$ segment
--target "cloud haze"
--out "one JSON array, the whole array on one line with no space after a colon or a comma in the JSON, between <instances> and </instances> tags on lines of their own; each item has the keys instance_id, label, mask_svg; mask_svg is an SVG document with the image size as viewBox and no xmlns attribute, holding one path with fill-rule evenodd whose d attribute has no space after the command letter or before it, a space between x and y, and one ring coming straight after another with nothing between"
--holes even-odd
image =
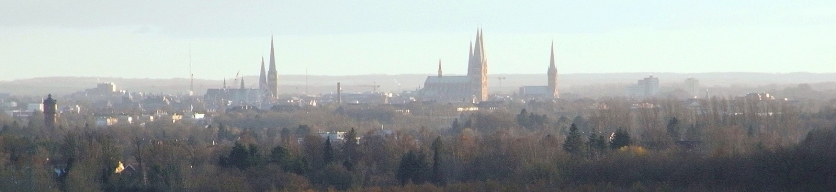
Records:
<instances>
[{"instance_id":1,"label":"cloud haze","mask_svg":"<svg viewBox=\"0 0 836 192\"><path fill-rule=\"evenodd\" d=\"M465 73L468 42L474 38L477 26L484 29L490 73L546 73L550 40L554 40L560 73L635 72L722 72L733 71L756 72L836 72L836 14L836 1L740 1L602 1L586 2L564 1L494 2L466 1L442 2L358 1L323 2L317 1L253 1L239 2L217 1L2 1L0 5L0 69L14 71L0 76L0 80L6 80L47 76L94 76L144 78L188 77L189 48L196 78L216 79L234 76L237 71L247 75L257 75L262 56L268 56L270 34L275 34L276 55L280 74L304 74L307 68L309 73L323 75L434 73L437 60L442 59L445 73Z\"/></svg>"}]
</instances>

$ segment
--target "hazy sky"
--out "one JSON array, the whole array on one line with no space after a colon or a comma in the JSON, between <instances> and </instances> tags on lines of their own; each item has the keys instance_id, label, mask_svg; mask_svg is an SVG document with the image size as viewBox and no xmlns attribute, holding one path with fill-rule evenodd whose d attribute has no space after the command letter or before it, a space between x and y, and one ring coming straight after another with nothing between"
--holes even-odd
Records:
<instances>
[{"instance_id":1,"label":"hazy sky","mask_svg":"<svg viewBox=\"0 0 836 192\"><path fill-rule=\"evenodd\" d=\"M328 75L381 74L435 74L439 58L447 74L465 74L468 44L474 39L477 27L483 28L490 73L545 73L548 66L549 44L554 40L559 73L656 72L836 72L836 1L705 0L653 1L470 1L394 1L390 0L316 1L142 1L36 0L14 1L0 1L0 81L49 76L87 76L145 78L189 77L189 48L195 77L205 79L231 78L239 71L244 75L258 75L262 55L268 59L270 35L274 34L279 74L303 74Z\"/></svg>"}]
</instances>

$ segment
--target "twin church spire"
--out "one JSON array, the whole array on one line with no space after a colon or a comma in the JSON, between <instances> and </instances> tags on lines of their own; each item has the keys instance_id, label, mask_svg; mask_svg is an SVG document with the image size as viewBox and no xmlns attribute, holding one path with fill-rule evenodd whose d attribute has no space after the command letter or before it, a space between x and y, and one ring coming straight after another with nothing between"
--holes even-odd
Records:
<instances>
[{"instance_id":1,"label":"twin church spire","mask_svg":"<svg viewBox=\"0 0 836 192\"><path fill-rule=\"evenodd\" d=\"M270 52L269 71L265 71L264 57L262 57L261 69L259 79L259 88L264 91L264 99L273 98L278 98L278 77L274 51L273 37L271 35L270 47L271 45Z\"/></svg>"},{"instance_id":2,"label":"twin church spire","mask_svg":"<svg viewBox=\"0 0 836 192\"><path fill-rule=\"evenodd\" d=\"M470 91L475 101L485 101L488 99L487 78L487 59L485 55L485 50L482 29L477 29L477 36L474 44L471 48L468 67L468 72L467 76L470 77L471 86L470 87Z\"/></svg>"}]
</instances>

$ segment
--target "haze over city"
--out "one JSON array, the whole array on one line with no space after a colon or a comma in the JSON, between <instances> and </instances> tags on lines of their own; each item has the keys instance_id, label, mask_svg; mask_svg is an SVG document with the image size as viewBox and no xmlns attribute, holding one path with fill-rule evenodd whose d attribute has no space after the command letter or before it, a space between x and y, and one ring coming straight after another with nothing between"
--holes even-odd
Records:
<instances>
[{"instance_id":1,"label":"haze over city","mask_svg":"<svg viewBox=\"0 0 836 192\"><path fill-rule=\"evenodd\" d=\"M384 74L434 74L439 58L444 65L446 74L466 74L467 48L477 28L483 28L490 65L489 74L543 74L547 68L550 42L554 41L557 66L561 74L586 73L655 73L749 72L782 73L799 72L830 73L836 70L836 8L836 1L772 1L768 2L688 1L636 1L584 2L563 1L499 2L463 1L436 3L385 1L318 2L302 1L279 2L267 1L241 2L207 1L94 2L88 1L3 1L0 7L0 69L15 73L4 73L0 78L5 81L41 77L68 76L134 78L189 78L190 55L195 78L216 80L231 78L239 71L246 76L255 76L262 57L268 57L270 36L274 38L278 74L345 75Z\"/></svg>"},{"instance_id":2,"label":"haze over city","mask_svg":"<svg viewBox=\"0 0 836 192\"><path fill-rule=\"evenodd\" d=\"M516 191L831 191L836 188L836 35L836 1L695 1L473 1L430 2L357 0L353 1L90 1L6 1L0 1L0 191Z\"/></svg>"}]
</instances>

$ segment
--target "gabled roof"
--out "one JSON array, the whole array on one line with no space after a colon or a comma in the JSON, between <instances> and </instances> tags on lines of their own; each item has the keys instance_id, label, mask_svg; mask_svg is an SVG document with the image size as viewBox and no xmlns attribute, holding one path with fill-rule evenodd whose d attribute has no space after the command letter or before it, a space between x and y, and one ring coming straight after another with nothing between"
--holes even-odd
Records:
<instances>
[{"instance_id":1,"label":"gabled roof","mask_svg":"<svg viewBox=\"0 0 836 192\"><path fill-rule=\"evenodd\" d=\"M548 86L523 86L522 85L521 90L525 92L526 95L541 94L547 94L549 93L549 89Z\"/></svg>"},{"instance_id":2,"label":"gabled roof","mask_svg":"<svg viewBox=\"0 0 836 192\"><path fill-rule=\"evenodd\" d=\"M425 83L439 84L456 83L469 83L471 79L467 76L428 76L426 80L425 79Z\"/></svg>"}]
</instances>

